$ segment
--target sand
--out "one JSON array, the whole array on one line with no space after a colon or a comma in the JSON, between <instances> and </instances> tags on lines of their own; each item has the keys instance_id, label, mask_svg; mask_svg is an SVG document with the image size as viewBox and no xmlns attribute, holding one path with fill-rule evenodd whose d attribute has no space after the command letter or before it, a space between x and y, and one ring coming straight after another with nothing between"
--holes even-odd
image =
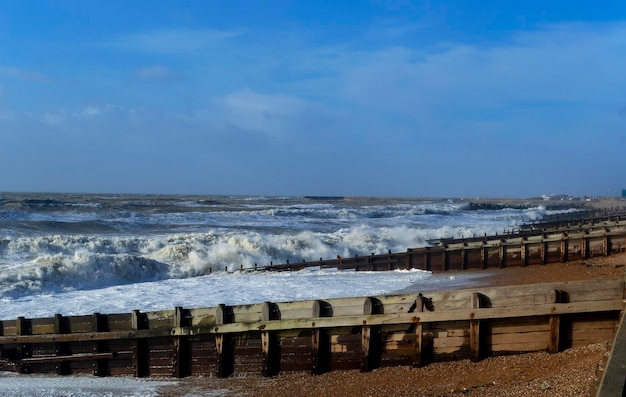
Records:
<instances>
[{"instance_id":1,"label":"sand","mask_svg":"<svg viewBox=\"0 0 626 397\"><path fill-rule=\"evenodd\" d=\"M323 396L327 397L352 396L380 396L391 397L424 396L592 396L598 381L598 369L605 364L610 347L610 341L582 347L569 349L555 354L541 352L499 357L490 357L476 363L466 360L431 364L421 368L413 368L408 366L383 368L367 373L356 371L336 371L313 377L308 373L288 373L269 378L258 375L237 376L227 379L205 378L188 378L163 390L164 395L173 396L205 395L220 396ZM626 252L610 256L564 263L472 271L484 273L485 277L478 278L479 283L491 286L528 284L552 282L623 277L626 263Z\"/></svg>"}]
</instances>

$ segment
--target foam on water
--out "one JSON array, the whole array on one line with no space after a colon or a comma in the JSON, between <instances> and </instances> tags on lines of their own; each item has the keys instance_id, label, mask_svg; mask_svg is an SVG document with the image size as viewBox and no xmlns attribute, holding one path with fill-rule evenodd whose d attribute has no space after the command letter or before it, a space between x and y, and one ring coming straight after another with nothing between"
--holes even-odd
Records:
<instances>
[{"instance_id":1,"label":"foam on water","mask_svg":"<svg viewBox=\"0 0 626 397\"><path fill-rule=\"evenodd\" d=\"M189 279L167 279L156 281L113 286L91 290L87 293L77 290L62 291L16 296L5 296L0 299L0 319L10 319L18 316L35 317L50 317L57 313L65 315L76 315L96 312L115 313L129 312L133 310L150 311L169 309L179 306L190 308L216 306L221 303L231 305L257 303L264 301L282 302L287 301L359 296L383 295L402 290L417 283L428 283L431 276L430 272L416 270L383 272L370 272L338 271L334 269L317 269L313 268L295 272L253 272L217 273Z\"/></svg>"},{"instance_id":2,"label":"foam on water","mask_svg":"<svg viewBox=\"0 0 626 397\"><path fill-rule=\"evenodd\" d=\"M0 203L0 296L18 296L73 290L86 290L151 281L197 277L214 272L274 264L352 256L404 251L408 248L426 246L429 239L492 234L526 221L539 219L548 212L545 208L484 210L467 211L467 203L447 201L430 202L405 200L363 199L354 200L287 197L231 197L58 195L52 198L42 195L9 196Z\"/></svg>"},{"instance_id":3,"label":"foam on water","mask_svg":"<svg viewBox=\"0 0 626 397\"><path fill-rule=\"evenodd\" d=\"M4 397L122 397L152 397L161 395L158 388L176 384L172 381L139 379L135 378L102 378L85 376L57 377L41 375L28 375L5 372L0 371L0 394Z\"/></svg>"}]
</instances>

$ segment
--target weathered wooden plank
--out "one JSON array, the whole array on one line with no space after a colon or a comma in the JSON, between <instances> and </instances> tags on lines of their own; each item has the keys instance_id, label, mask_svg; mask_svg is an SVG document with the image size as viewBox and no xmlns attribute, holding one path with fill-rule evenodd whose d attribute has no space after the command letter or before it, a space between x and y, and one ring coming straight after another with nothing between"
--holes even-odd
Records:
<instances>
[{"instance_id":1,"label":"weathered wooden plank","mask_svg":"<svg viewBox=\"0 0 626 397\"><path fill-rule=\"evenodd\" d=\"M526 333L512 334L503 334L491 335L490 339L492 345L515 343L519 343L534 342L538 341L543 343L547 348L549 340L549 332L524 332Z\"/></svg>"},{"instance_id":2,"label":"weathered wooden plank","mask_svg":"<svg viewBox=\"0 0 626 397\"><path fill-rule=\"evenodd\" d=\"M615 330L611 328L606 328L602 329L593 329L572 331L572 341L588 341L588 343L593 343L598 341L611 340L614 336Z\"/></svg>"},{"instance_id":3,"label":"weathered wooden plank","mask_svg":"<svg viewBox=\"0 0 626 397\"><path fill-rule=\"evenodd\" d=\"M471 354L469 351L469 345L462 345L458 346L450 346L434 347L434 354L436 359L441 355L457 355L459 358L464 355Z\"/></svg>"},{"instance_id":4,"label":"weathered wooden plank","mask_svg":"<svg viewBox=\"0 0 626 397\"><path fill-rule=\"evenodd\" d=\"M466 346L470 346L470 337L445 337L441 338L436 336L433 340L433 345L435 348L444 347L453 347Z\"/></svg>"},{"instance_id":5,"label":"weathered wooden plank","mask_svg":"<svg viewBox=\"0 0 626 397\"><path fill-rule=\"evenodd\" d=\"M86 361L104 359L110 359L114 357L114 353L81 353L79 354L75 354L63 356L57 356L35 357L21 359L20 361L26 363L30 364L37 363L47 363L52 362L52 363L72 361Z\"/></svg>"},{"instance_id":6,"label":"weathered wooden plank","mask_svg":"<svg viewBox=\"0 0 626 397\"><path fill-rule=\"evenodd\" d=\"M571 327L572 331L580 331L602 329L608 329L612 330L616 329L616 318L610 319L603 319L593 320L581 321L577 319L571 322Z\"/></svg>"},{"instance_id":7,"label":"weathered wooden plank","mask_svg":"<svg viewBox=\"0 0 626 397\"><path fill-rule=\"evenodd\" d=\"M490 334L494 335L497 334L518 333L533 332L549 332L549 321L544 317L532 317L530 318L521 318L505 319L490 322L489 329Z\"/></svg>"},{"instance_id":8,"label":"weathered wooden plank","mask_svg":"<svg viewBox=\"0 0 626 397\"><path fill-rule=\"evenodd\" d=\"M491 352L496 355L504 353L509 354L514 353L527 352L544 351L548 349L548 342L536 341L532 341L528 342L515 342L499 344L491 346Z\"/></svg>"},{"instance_id":9,"label":"weathered wooden plank","mask_svg":"<svg viewBox=\"0 0 626 397\"><path fill-rule=\"evenodd\" d=\"M613 300L609 301L600 301L569 303L534 305L511 308L492 308L470 309L441 312L436 311L411 314L387 314L364 316L348 316L332 318L298 319L267 322L229 324L213 327L189 327L171 330L173 334L180 333L190 334L243 332L257 330L261 328L268 330L325 328L332 327L345 327L365 325L382 325L396 323L406 323L452 321L457 321L465 319L485 319L538 316L545 315L595 312L620 311L622 306L622 300Z\"/></svg>"}]
</instances>

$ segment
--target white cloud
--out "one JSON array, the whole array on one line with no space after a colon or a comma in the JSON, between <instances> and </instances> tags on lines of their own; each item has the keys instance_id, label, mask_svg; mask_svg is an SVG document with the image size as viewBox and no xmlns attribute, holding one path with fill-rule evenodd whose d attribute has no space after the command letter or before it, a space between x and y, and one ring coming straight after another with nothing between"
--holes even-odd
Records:
<instances>
[{"instance_id":1,"label":"white cloud","mask_svg":"<svg viewBox=\"0 0 626 397\"><path fill-rule=\"evenodd\" d=\"M101 109L98 108L93 106L89 106L85 108L82 113L84 117L92 117L100 115L102 113Z\"/></svg>"},{"instance_id":2,"label":"white cloud","mask_svg":"<svg viewBox=\"0 0 626 397\"><path fill-rule=\"evenodd\" d=\"M158 65L154 65L152 66L142 67L135 70L134 77L138 80L148 82L166 82L179 81L183 80L183 75L171 69L164 66Z\"/></svg>"},{"instance_id":3,"label":"white cloud","mask_svg":"<svg viewBox=\"0 0 626 397\"><path fill-rule=\"evenodd\" d=\"M417 48L397 47L365 53L361 52L344 67L335 85L345 102L379 112L388 112L390 116L400 113L417 121L429 119L440 121L480 117L501 119L511 115L505 112L533 109L546 109L562 106L608 106L618 109L626 88L623 72L626 68L626 25L616 25L606 29L581 28L577 25L564 25L530 33L520 32L512 42L495 43L488 46L463 44L447 45L436 52L424 52Z\"/></svg>"},{"instance_id":4,"label":"white cloud","mask_svg":"<svg viewBox=\"0 0 626 397\"><path fill-rule=\"evenodd\" d=\"M281 94L269 95L246 90L232 93L216 101L219 110L227 122L243 130L260 132L272 136L281 136L293 131L299 123L300 118L308 106L306 102L295 97Z\"/></svg>"},{"instance_id":5,"label":"white cloud","mask_svg":"<svg viewBox=\"0 0 626 397\"><path fill-rule=\"evenodd\" d=\"M17 67L12 67L4 66L0 65L0 74L12 78L30 82L45 82L50 81L50 78L45 75L38 72L33 72L27 71Z\"/></svg>"},{"instance_id":6,"label":"white cloud","mask_svg":"<svg viewBox=\"0 0 626 397\"><path fill-rule=\"evenodd\" d=\"M226 40L239 35L239 33L234 31L224 31L205 29L172 29L170 30L162 30L129 34L116 37L104 43L105 46L123 50L162 54L177 54L194 53L209 48Z\"/></svg>"}]
</instances>

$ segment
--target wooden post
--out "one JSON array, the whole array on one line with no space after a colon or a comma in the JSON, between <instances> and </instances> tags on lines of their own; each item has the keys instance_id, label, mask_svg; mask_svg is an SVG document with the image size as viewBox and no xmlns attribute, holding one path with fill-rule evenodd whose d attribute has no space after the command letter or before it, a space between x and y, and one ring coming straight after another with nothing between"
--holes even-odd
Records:
<instances>
[{"instance_id":1,"label":"wooden post","mask_svg":"<svg viewBox=\"0 0 626 397\"><path fill-rule=\"evenodd\" d=\"M317 328L312 328L312 347L311 352L312 374L319 375L328 371L330 367L330 343L329 338L325 330ZM312 315L313 319L312 326L315 327L315 318L326 317L333 317L332 306L326 302L318 300L314 300L312 307Z\"/></svg>"},{"instance_id":2,"label":"wooden post","mask_svg":"<svg viewBox=\"0 0 626 397\"><path fill-rule=\"evenodd\" d=\"M217 369L217 376L221 378L232 376L234 372L234 345L230 334L223 334L215 333L215 339L217 355L216 365ZM219 304L216 311L216 325L227 324L233 321L232 309L223 304Z\"/></svg>"},{"instance_id":3,"label":"wooden post","mask_svg":"<svg viewBox=\"0 0 626 397\"><path fill-rule=\"evenodd\" d=\"M262 375L267 377L277 375L280 369L280 345L277 337L275 333L267 331L261 331L262 351ZM280 312L276 304L269 302L263 302L261 321L265 321L280 320Z\"/></svg>"},{"instance_id":4,"label":"wooden post","mask_svg":"<svg viewBox=\"0 0 626 397\"><path fill-rule=\"evenodd\" d=\"M560 315L550 315L549 320L549 338L548 349L549 353L556 353L560 351L561 345L560 335L561 331L561 320ZM568 301L570 299L564 297L565 295L563 291L559 290L554 290L553 297L554 295L554 303L556 304Z\"/></svg>"},{"instance_id":5,"label":"wooden post","mask_svg":"<svg viewBox=\"0 0 626 397\"><path fill-rule=\"evenodd\" d=\"M479 361L482 357L482 347L480 341L481 337L480 326L480 321L474 319L474 313L472 313L470 319L469 325L470 343L470 359L473 361ZM479 293L472 293L471 298L471 309L480 309L481 294Z\"/></svg>"},{"instance_id":6,"label":"wooden post","mask_svg":"<svg viewBox=\"0 0 626 397\"><path fill-rule=\"evenodd\" d=\"M176 378L182 378L190 375L191 359L190 361L191 355L189 349L189 344L186 337L178 336L173 336L173 355L171 360L172 364L172 376ZM174 322L173 326L177 328L189 325L187 319L188 312L181 307L175 307L174 318Z\"/></svg>"},{"instance_id":7,"label":"wooden post","mask_svg":"<svg viewBox=\"0 0 626 397\"><path fill-rule=\"evenodd\" d=\"M426 357L427 353L426 348L424 341L424 333L423 324L419 320L419 316L417 320L415 332L415 340L413 344L413 367L421 367L427 364L427 360ZM424 298L421 294L416 297L415 303L416 307L414 313L423 313L425 305Z\"/></svg>"},{"instance_id":8,"label":"wooden post","mask_svg":"<svg viewBox=\"0 0 626 397\"><path fill-rule=\"evenodd\" d=\"M526 238L522 236L521 240L520 253L520 263L522 267L527 266L527 249Z\"/></svg>"},{"instance_id":9,"label":"wooden post","mask_svg":"<svg viewBox=\"0 0 626 397\"><path fill-rule=\"evenodd\" d=\"M19 316L16 321L16 335L29 335L32 331L31 326L31 322L24 317ZM19 359L26 359L32 357L32 345L25 343L21 343L17 345L17 351ZM25 363L20 362L17 368L17 372L22 374L26 374L30 372L30 365Z\"/></svg>"},{"instance_id":10,"label":"wooden post","mask_svg":"<svg viewBox=\"0 0 626 397\"><path fill-rule=\"evenodd\" d=\"M461 268L462 270L466 270L467 269L466 258L466 243L463 243L463 245L461 249Z\"/></svg>"},{"instance_id":11,"label":"wooden post","mask_svg":"<svg viewBox=\"0 0 626 397\"><path fill-rule=\"evenodd\" d=\"M548 255L547 254L548 249L547 244L549 244L544 241L544 236L542 233L541 243L540 241L541 247L540 253L541 257L541 264L546 264Z\"/></svg>"},{"instance_id":12,"label":"wooden post","mask_svg":"<svg viewBox=\"0 0 626 397\"><path fill-rule=\"evenodd\" d=\"M485 242L486 241L482 241L481 250L481 269L485 269L487 264L488 255L487 248Z\"/></svg>"},{"instance_id":13,"label":"wooden post","mask_svg":"<svg viewBox=\"0 0 626 397\"><path fill-rule=\"evenodd\" d=\"M55 314L54 319L54 334L65 334L70 332L69 328L68 323L61 314ZM59 343L55 343L55 354L58 356L66 356L71 354L68 342L61 342ZM66 375L70 373L70 363L67 361L60 361L55 364L56 370L58 375Z\"/></svg>"},{"instance_id":14,"label":"wooden post","mask_svg":"<svg viewBox=\"0 0 626 397\"><path fill-rule=\"evenodd\" d=\"M583 259L585 259L589 258L589 254L588 249L589 248L588 233L584 230L582 237L581 255Z\"/></svg>"},{"instance_id":15,"label":"wooden post","mask_svg":"<svg viewBox=\"0 0 626 397\"><path fill-rule=\"evenodd\" d=\"M94 313L92 316L92 322L91 320L92 328L92 332L104 332L108 331L107 316L99 313ZM94 376L104 377L108 375L108 359L104 358L98 358L92 363ZM108 349L106 341L94 341L93 344L93 353L97 354L106 352Z\"/></svg>"},{"instance_id":16,"label":"wooden post","mask_svg":"<svg viewBox=\"0 0 626 397\"><path fill-rule=\"evenodd\" d=\"M376 326L363 325L361 331L363 356L361 362L361 372L368 372L380 366L380 359L382 355L382 346L380 332L380 327ZM369 297L365 299L363 311L364 315L382 314L384 311L384 307L378 299Z\"/></svg>"},{"instance_id":17,"label":"wooden post","mask_svg":"<svg viewBox=\"0 0 626 397\"><path fill-rule=\"evenodd\" d=\"M561 246L561 250L560 248L561 254L561 263L565 263L567 261L568 257L568 237L567 232L562 233Z\"/></svg>"},{"instance_id":18,"label":"wooden post","mask_svg":"<svg viewBox=\"0 0 626 397\"><path fill-rule=\"evenodd\" d=\"M549 327L550 329L549 333L550 337L549 344L549 353L555 353L559 352L560 340L560 315L551 315L549 321Z\"/></svg>"},{"instance_id":19,"label":"wooden post","mask_svg":"<svg viewBox=\"0 0 626 397\"><path fill-rule=\"evenodd\" d=\"M412 256L411 251L413 251L409 248L407 249L406 258L406 270L408 270L412 269Z\"/></svg>"},{"instance_id":20,"label":"wooden post","mask_svg":"<svg viewBox=\"0 0 626 397\"><path fill-rule=\"evenodd\" d=\"M606 227L607 226L603 226L603 250L604 256L608 256L609 254L609 240L608 231Z\"/></svg>"},{"instance_id":21,"label":"wooden post","mask_svg":"<svg viewBox=\"0 0 626 397\"><path fill-rule=\"evenodd\" d=\"M505 246L504 248L505 240L503 239L500 240L499 249L499 267L502 268L505 266Z\"/></svg>"},{"instance_id":22,"label":"wooden post","mask_svg":"<svg viewBox=\"0 0 626 397\"><path fill-rule=\"evenodd\" d=\"M133 338L132 345L132 353L133 373L135 377L145 377L149 375L149 349L148 340L145 338ZM131 313L131 330L138 330L147 328L147 322L144 314L143 314L138 310L133 310Z\"/></svg>"},{"instance_id":23,"label":"wooden post","mask_svg":"<svg viewBox=\"0 0 626 397\"><path fill-rule=\"evenodd\" d=\"M311 355L312 369L311 373L314 375L321 375L329 370L330 358L330 348L329 339L324 329L314 328L312 331L312 346Z\"/></svg>"},{"instance_id":24,"label":"wooden post","mask_svg":"<svg viewBox=\"0 0 626 397\"><path fill-rule=\"evenodd\" d=\"M442 268L441 270L445 271L448 269L447 262L447 247L446 245L442 245Z\"/></svg>"}]
</instances>

